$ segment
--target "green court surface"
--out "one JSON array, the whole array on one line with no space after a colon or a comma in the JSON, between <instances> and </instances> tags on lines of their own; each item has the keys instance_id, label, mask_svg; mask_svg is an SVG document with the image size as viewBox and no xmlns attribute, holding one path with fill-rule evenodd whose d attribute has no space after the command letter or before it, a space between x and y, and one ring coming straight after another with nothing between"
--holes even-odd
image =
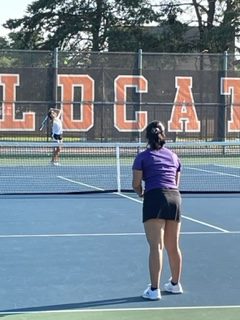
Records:
<instances>
[{"instance_id":1,"label":"green court surface","mask_svg":"<svg viewBox=\"0 0 240 320\"><path fill-rule=\"evenodd\" d=\"M115 310L89 310L85 311L81 310L56 312L28 313L6 314L1 313L0 316L7 320L78 320L143 320L147 319L156 320L210 320L214 319L229 320L239 320L240 306L225 306L223 307L197 307L175 308L149 309L143 309Z\"/></svg>"}]
</instances>

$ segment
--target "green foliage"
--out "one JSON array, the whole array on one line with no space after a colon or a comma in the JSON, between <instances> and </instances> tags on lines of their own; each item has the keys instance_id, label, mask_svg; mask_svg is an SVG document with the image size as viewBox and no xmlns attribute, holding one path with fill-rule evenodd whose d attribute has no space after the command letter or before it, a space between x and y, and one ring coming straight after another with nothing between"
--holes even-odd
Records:
<instances>
[{"instance_id":1,"label":"green foliage","mask_svg":"<svg viewBox=\"0 0 240 320\"><path fill-rule=\"evenodd\" d=\"M8 68L13 66L14 64L14 59L4 56L0 56L0 67Z\"/></svg>"},{"instance_id":2,"label":"green foliage","mask_svg":"<svg viewBox=\"0 0 240 320\"><path fill-rule=\"evenodd\" d=\"M9 41L0 40L0 48L25 49L31 49L52 50L57 47L61 50L70 51L78 50L101 51L107 50L114 51L131 51L136 52L139 48L149 52L200 52L206 48L212 53L222 52L227 48L234 53L234 38L240 34L240 11L239 0L211 0L205 2L193 1L187 1L159 0L158 4L153 6L151 0L40 0L35 0L27 8L26 15L19 19L8 19L4 25L9 31ZM188 39L189 26L198 30L198 34L194 38ZM186 25L182 18L183 12L186 17L188 11L192 13L187 16L192 17L192 23ZM156 30L151 26L156 26Z\"/></svg>"},{"instance_id":3,"label":"green foliage","mask_svg":"<svg viewBox=\"0 0 240 320\"><path fill-rule=\"evenodd\" d=\"M10 47L10 45L8 41L6 41L8 40L2 37L0 37L0 49L9 49Z\"/></svg>"},{"instance_id":4,"label":"green foliage","mask_svg":"<svg viewBox=\"0 0 240 320\"><path fill-rule=\"evenodd\" d=\"M138 26L155 21L158 15L152 9L148 0L110 0L106 1L98 0L91 0L87 1L83 0L37 0L28 6L27 15L20 19L10 19L5 23L5 27L12 31L9 36L13 47L20 49L41 49L52 50L57 47L63 50L70 50L89 49L95 51L105 50L107 47L107 39L110 28L117 26Z\"/></svg>"}]
</instances>

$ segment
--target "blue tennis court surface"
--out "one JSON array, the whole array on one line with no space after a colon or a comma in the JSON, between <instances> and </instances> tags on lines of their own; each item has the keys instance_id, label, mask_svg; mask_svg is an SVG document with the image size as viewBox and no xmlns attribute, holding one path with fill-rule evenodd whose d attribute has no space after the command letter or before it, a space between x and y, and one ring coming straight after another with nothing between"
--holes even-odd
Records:
<instances>
[{"instance_id":1,"label":"blue tennis court surface","mask_svg":"<svg viewBox=\"0 0 240 320\"><path fill-rule=\"evenodd\" d=\"M1 196L0 233L0 253L1 257L0 272L0 312L12 312L78 309L137 308L239 305L239 290L240 286L239 271L240 261L238 251L240 236L240 217L239 213L240 201L239 195L184 196L181 243L183 254L183 268L182 283L185 291L183 295L170 295L162 292L162 300L155 302L145 301L140 297L149 282L148 269L148 250L141 221L141 201L133 194L106 194L39 196ZM161 288L169 276L168 262L165 258L161 282Z\"/></svg>"}]
</instances>

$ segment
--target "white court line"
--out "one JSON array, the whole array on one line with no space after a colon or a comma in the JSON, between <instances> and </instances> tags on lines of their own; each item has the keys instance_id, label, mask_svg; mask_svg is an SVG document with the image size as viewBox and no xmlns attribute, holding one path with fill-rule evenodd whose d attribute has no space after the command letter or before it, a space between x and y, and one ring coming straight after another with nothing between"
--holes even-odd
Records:
<instances>
[{"instance_id":1,"label":"white court line","mask_svg":"<svg viewBox=\"0 0 240 320\"><path fill-rule=\"evenodd\" d=\"M219 227L202 221L188 217L184 215L182 215L182 217L193 222L209 227L220 231L226 233L228 233L231 232L225 229L223 229ZM142 200L139 200L128 196L120 193L117 193L118 195L126 198L133 201L137 202L142 203Z\"/></svg>"},{"instance_id":2,"label":"white court line","mask_svg":"<svg viewBox=\"0 0 240 320\"><path fill-rule=\"evenodd\" d=\"M88 187L96 190L103 191L104 191L104 189L96 187L92 185L90 185L80 182L70 179L66 178L62 176L56 176L59 178L63 180L68 181L72 183Z\"/></svg>"},{"instance_id":3,"label":"white court line","mask_svg":"<svg viewBox=\"0 0 240 320\"><path fill-rule=\"evenodd\" d=\"M228 176L240 178L240 175L231 174L227 173L219 172L214 170L198 169L200 168L191 167L187 167L187 169L192 170L198 171L205 172L213 174L221 175L226 176Z\"/></svg>"},{"instance_id":4,"label":"white court line","mask_svg":"<svg viewBox=\"0 0 240 320\"><path fill-rule=\"evenodd\" d=\"M12 176L8 175L1 175L1 178L6 178L10 179L21 178L21 179L28 178L34 178L34 176L32 175L10 175Z\"/></svg>"},{"instance_id":5,"label":"white court line","mask_svg":"<svg viewBox=\"0 0 240 320\"><path fill-rule=\"evenodd\" d=\"M212 164L217 167L221 167L233 169L240 169L240 167L239 166L229 165L230 166L225 165L221 164L223 165L219 164Z\"/></svg>"},{"instance_id":6,"label":"white court line","mask_svg":"<svg viewBox=\"0 0 240 320\"><path fill-rule=\"evenodd\" d=\"M211 224L209 224L205 222L198 220L182 215L182 217L186 219L187 220L191 220L189 221L195 222L202 225L207 226L214 229L221 231L225 233L228 233L231 232L227 230L213 225Z\"/></svg>"},{"instance_id":7,"label":"white court line","mask_svg":"<svg viewBox=\"0 0 240 320\"><path fill-rule=\"evenodd\" d=\"M0 238L47 238L54 237L58 238L67 237L106 237L111 236L109 237L118 236L141 236L145 234L143 233L85 233L87 234L81 233L67 233L59 234L61 233L57 234L14 234L4 235L0 235Z\"/></svg>"},{"instance_id":8,"label":"white court line","mask_svg":"<svg viewBox=\"0 0 240 320\"><path fill-rule=\"evenodd\" d=\"M240 305L220 305L218 306L196 306L174 307L150 307L142 308L144 307L130 308L111 308L105 309L97 308L89 309L89 307L87 307L79 309L63 309L59 308L58 310L54 310L32 311L5 311L7 312L2 311L1 310L0 315L4 315L9 314L9 315L20 314L35 314L56 313L84 313L105 312L115 312L126 311L130 312L139 311L159 311L164 310L168 311L177 310L199 310L226 309L236 309L240 308ZM116 303L126 302L126 299L123 298L116 301Z\"/></svg>"},{"instance_id":9,"label":"white court line","mask_svg":"<svg viewBox=\"0 0 240 320\"><path fill-rule=\"evenodd\" d=\"M0 237L1 239L16 238L68 238L75 238L80 237L78 238L91 237L118 237L139 236L145 236L145 233L137 233L132 232L128 233L85 233L87 234L82 233L78 233L70 234L72 233L54 234L13 234L5 235L1 234ZM220 235L226 234L226 233L227 232L217 231L207 231L209 232L203 231L198 231L194 232L181 232L181 235L201 235L205 234L207 235L218 234L222 234ZM240 231L229 231L227 234L240 234Z\"/></svg>"}]
</instances>

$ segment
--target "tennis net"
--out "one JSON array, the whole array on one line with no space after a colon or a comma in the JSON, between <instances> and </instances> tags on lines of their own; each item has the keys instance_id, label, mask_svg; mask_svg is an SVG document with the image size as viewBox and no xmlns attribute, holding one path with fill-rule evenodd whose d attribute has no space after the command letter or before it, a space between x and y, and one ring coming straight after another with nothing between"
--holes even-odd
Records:
<instances>
[{"instance_id":1,"label":"tennis net","mask_svg":"<svg viewBox=\"0 0 240 320\"><path fill-rule=\"evenodd\" d=\"M44 194L67 193L114 192L127 192L132 191L131 181L133 160L138 152L145 149L146 144L122 143L66 143L62 144L59 167L50 164L53 148L57 146L53 142L45 143L28 143L0 142L0 194ZM220 192L233 193L240 192L240 142L200 142L186 143L169 143L165 145L176 152L181 160L183 167L181 178L180 191L184 193L205 193Z\"/></svg>"}]
</instances>

